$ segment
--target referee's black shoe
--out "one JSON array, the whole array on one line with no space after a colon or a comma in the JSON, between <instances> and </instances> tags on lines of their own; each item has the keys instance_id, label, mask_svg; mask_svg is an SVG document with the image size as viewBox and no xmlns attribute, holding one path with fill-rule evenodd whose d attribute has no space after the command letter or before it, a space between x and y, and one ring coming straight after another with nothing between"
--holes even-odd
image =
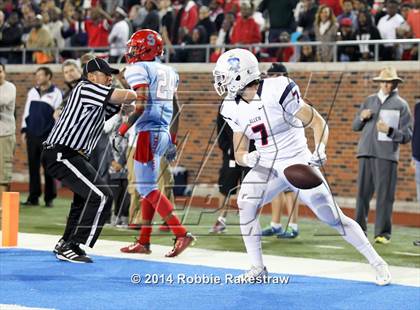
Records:
<instances>
[{"instance_id":1,"label":"referee's black shoe","mask_svg":"<svg viewBox=\"0 0 420 310\"><path fill-rule=\"evenodd\" d=\"M56 248L57 252L56 256L59 260L68 261L74 263L91 263L93 262L91 258L87 256L85 252L81 249L80 249L79 245L71 241L69 242L64 242L57 250Z\"/></svg>"}]
</instances>

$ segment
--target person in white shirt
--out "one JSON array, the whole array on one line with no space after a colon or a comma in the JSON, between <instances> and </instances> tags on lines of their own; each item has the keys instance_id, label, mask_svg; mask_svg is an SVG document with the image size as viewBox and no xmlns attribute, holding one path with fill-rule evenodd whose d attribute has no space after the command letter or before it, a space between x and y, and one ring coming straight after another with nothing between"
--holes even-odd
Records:
<instances>
[{"instance_id":1,"label":"person in white shirt","mask_svg":"<svg viewBox=\"0 0 420 310\"><path fill-rule=\"evenodd\" d=\"M401 15L397 13L398 11L399 4L397 0L389 0L387 3L387 15L383 16L379 21L377 27L379 31L380 35L382 39L396 39L396 29L402 25L405 21ZM395 46L392 44L385 44L381 46L380 55L382 60L395 60Z\"/></svg>"},{"instance_id":2,"label":"person in white shirt","mask_svg":"<svg viewBox=\"0 0 420 310\"><path fill-rule=\"evenodd\" d=\"M238 279L242 282L261 283L267 279L268 273L263 262L261 244L261 229L258 217L261 207L287 188L298 194L299 199L309 207L320 220L338 231L340 235L368 260L376 272L376 284L385 285L390 283L391 277L387 264L374 249L358 224L342 212L335 202L328 185L318 168L327 160L325 150L328 140L328 126L320 114L303 100L298 87L290 78L282 76L261 80L257 59L250 51L242 49L232 49L220 56L213 72L215 80L214 87L220 97L227 93L223 103L220 112L233 131L233 138L236 162L240 165L252 168L243 180L238 197L240 227L247 252L252 264L252 268ZM312 129L316 146L313 154L309 151L305 134L305 126ZM248 153L249 140L255 140L256 151Z\"/></svg>"},{"instance_id":3,"label":"person in white shirt","mask_svg":"<svg viewBox=\"0 0 420 310\"><path fill-rule=\"evenodd\" d=\"M1 206L2 193L9 190L12 177L13 159L13 155L16 141L15 138L15 114L16 89L15 85L5 79L6 77L5 65L0 62L0 141L0 208Z\"/></svg>"},{"instance_id":4,"label":"person in white shirt","mask_svg":"<svg viewBox=\"0 0 420 310\"><path fill-rule=\"evenodd\" d=\"M128 23L126 20L127 14L121 7L117 7L114 13L115 24L114 24L110 33L108 37L108 41L110 44L110 54L109 63L115 63L120 61L124 61L123 56L125 52L127 42L130 36L130 28Z\"/></svg>"}]
</instances>

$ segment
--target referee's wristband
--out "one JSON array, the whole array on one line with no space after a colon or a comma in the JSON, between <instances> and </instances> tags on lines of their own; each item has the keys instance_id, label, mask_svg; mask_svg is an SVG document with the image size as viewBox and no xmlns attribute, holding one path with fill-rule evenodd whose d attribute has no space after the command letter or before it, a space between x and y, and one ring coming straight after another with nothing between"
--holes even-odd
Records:
<instances>
[{"instance_id":1,"label":"referee's wristband","mask_svg":"<svg viewBox=\"0 0 420 310\"><path fill-rule=\"evenodd\" d=\"M127 123L123 123L118 130L119 134L122 136L124 136L127 131L128 131L129 127Z\"/></svg>"}]
</instances>

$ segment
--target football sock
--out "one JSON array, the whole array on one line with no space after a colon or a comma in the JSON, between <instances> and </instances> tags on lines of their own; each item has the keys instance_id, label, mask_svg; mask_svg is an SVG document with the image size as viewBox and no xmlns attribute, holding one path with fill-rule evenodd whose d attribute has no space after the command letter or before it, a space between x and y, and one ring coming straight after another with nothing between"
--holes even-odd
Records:
<instances>
[{"instance_id":1,"label":"football sock","mask_svg":"<svg viewBox=\"0 0 420 310\"><path fill-rule=\"evenodd\" d=\"M282 224L280 223L271 222L270 224L272 228L276 229L277 230L282 228Z\"/></svg>"},{"instance_id":2,"label":"football sock","mask_svg":"<svg viewBox=\"0 0 420 310\"><path fill-rule=\"evenodd\" d=\"M155 210L150 202L146 199L142 199L141 201L142 213L142 218L144 222L146 222L151 223L147 225L143 224L141 227L139 242L139 243L143 245L150 244L150 236L152 232L152 227L151 222L153 218L155 211Z\"/></svg>"},{"instance_id":3,"label":"football sock","mask_svg":"<svg viewBox=\"0 0 420 310\"><path fill-rule=\"evenodd\" d=\"M219 216L218 219L218 221L224 224L226 224L226 218L221 216Z\"/></svg>"},{"instance_id":4,"label":"football sock","mask_svg":"<svg viewBox=\"0 0 420 310\"><path fill-rule=\"evenodd\" d=\"M168 218L166 217L172 213L173 209L172 205L165 195L164 195L158 190L154 190L145 197L153 206L162 218L167 218L166 222L176 237L180 237L184 236L187 232L184 226L180 222L177 216L173 214Z\"/></svg>"},{"instance_id":5,"label":"football sock","mask_svg":"<svg viewBox=\"0 0 420 310\"><path fill-rule=\"evenodd\" d=\"M257 207L252 204L245 202L241 202L239 206L240 224L241 231L245 246L252 265L258 267L262 267L264 266L263 262L261 244L261 230L258 217L257 215L258 211Z\"/></svg>"},{"instance_id":6,"label":"football sock","mask_svg":"<svg viewBox=\"0 0 420 310\"><path fill-rule=\"evenodd\" d=\"M293 230L297 231L298 229L298 224L296 223L289 223L289 225L287 225L293 229Z\"/></svg>"}]
</instances>

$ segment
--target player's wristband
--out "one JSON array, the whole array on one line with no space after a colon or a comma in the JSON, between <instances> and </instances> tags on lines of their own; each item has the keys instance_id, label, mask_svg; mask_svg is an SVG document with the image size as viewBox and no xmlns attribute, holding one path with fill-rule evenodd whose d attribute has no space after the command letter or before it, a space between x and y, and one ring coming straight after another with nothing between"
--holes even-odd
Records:
<instances>
[{"instance_id":1,"label":"player's wristband","mask_svg":"<svg viewBox=\"0 0 420 310\"><path fill-rule=\"evenodd\" d=\"M171 140L174 145L177 145L177 135L175 133L171 133Z\"/></svg>"},{"instance_id":2,"label":"player's wristband","mask_svg":"<svg viewBox=\"0 0 420 310\"><path fill-rule=\"evenodd\" d=\"M119 134L122 136L124 136L127 131L128 131L129 127L127 123L123 123L118 130Z\"/></svg>"}]
</instances>

